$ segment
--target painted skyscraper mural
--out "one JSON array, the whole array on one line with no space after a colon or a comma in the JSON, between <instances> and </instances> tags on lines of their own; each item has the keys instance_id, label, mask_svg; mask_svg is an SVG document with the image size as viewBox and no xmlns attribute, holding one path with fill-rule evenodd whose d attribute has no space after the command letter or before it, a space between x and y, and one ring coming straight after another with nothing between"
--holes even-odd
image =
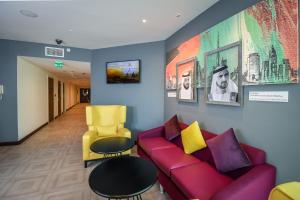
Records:
<instances>
[{"instance_id":1,"label":"painted skyscraper mural","mask_svg":"<svg viewBox=\"0 0 300 200\"><path fill-rule=\"evenodd\" d=\"M203 87L205 83L205 77L204 73L205 65L205 54L210 51L217 49L241 40L242 46L242 81L243 85L272 84L298 83L298 0L264 0L252 6L229 18L205 31L197 36L198 44L193 43L193 50L199 49L196 55L198 62L198 87ZM193 51L190 56L188 52L178 51L177 47L171 52L177 52L176 58L181 57L180 54L184 54L185 58L195 56ZM174 59L167 54L168 65ZM184 48L189 49L189 47Z\"/></svg>"},{"instance_id":2,"label":"painted skyscraper mural","mask_svg":"<svg viewBox=\"0 0 300 200\"><path fill-rule=\"evenodd\" d=\"M264 84L297 83L298 81L298 0L266 0L268 1L263 1L254 6L250 7L240 14L241 16L241 25L243 46L243 80L245 84Z\"/></svg>"}]
</instances>

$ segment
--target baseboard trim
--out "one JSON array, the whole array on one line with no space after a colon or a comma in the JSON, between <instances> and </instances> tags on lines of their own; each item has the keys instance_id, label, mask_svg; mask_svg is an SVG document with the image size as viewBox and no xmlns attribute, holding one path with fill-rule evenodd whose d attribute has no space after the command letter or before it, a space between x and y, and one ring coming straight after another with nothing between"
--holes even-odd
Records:
<instances>
[{"instance_id":1,"label":"baseboard trim","mask_svg":"<svg viewBox=\"0 0 300 200\"><path fill-rule=\"evenodd\" d=\"M41 129L48 124L48 122L39 127L23 138L21 140L17 141L4 142L0 142L0 146L5 146L18 145L22 143L30 137Z\"/></svg>"}]
</instances>

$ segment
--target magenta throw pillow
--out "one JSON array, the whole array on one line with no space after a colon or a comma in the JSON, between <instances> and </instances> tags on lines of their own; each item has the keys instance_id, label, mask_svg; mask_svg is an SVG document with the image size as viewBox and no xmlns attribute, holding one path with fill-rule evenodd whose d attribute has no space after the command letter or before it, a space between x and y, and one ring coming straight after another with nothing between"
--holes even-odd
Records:
<instances>
[{"instance_id":1,"label":"magenta throw pillow","mask_svg":"<svg viewBox=\"0 0 300 200\"><path fill-rule=\"evenodd\" d=\"M174 115L171 119L166 122L165 122L164 126L165 130L165 137L167 140L171 140L180 135L181 131L178 120L177 115Z\"/></svg>"},{"instance_id":2,"label":"magenta throw pillow","mask_svg":"<svg viewBox=\"0 0 300 200\"><path fill-rule=\"evenodd\" d=\"M215 137L206 141L209 148L212 154L217 170L224 173L245 167L251 166L252 164L249 158L246 153L241 147L236 137L232 128L229 129L222 134Z\"/></svg>"}]
</instances>

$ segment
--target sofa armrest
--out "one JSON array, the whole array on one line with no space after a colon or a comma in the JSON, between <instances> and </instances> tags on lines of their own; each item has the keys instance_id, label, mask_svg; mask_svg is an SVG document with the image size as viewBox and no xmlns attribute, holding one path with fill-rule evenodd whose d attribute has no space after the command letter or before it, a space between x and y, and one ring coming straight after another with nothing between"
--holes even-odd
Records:
<instances>
[{"instance_id":1,"label":"sofa armrest","mask_svg":"<svg viewBox=\"0 0 300 200\"><path fill-rule=\"evenodd\" d=\"M266 164L256 166L247 173L235 180L230 184L220 191L213 196L212 200L242 200L240 199L247 200L264 200L268 199L268 196L275 184L276 176L276 169L273 165Z\"/></svg>"},{"instance_id":2,"label":"sofa armrest","mask_svg":"<svg viewBox=\"0 0 300 200\"><path fill-rule=\"evenodd\" d=\"M155 128L144 131L139 133L137 137L138 137L138 140L145 138L158 137L160 137L164 135L164 126L160 126L160 127Z\"/></svg>"},{"instance_id":3,"label":"sofa armrest","mask_svg":"<svg viewBox=\"0 0 300 200\"><path fill-rule=\"evenodd\" d=\"M119 129L118 130L117 135L129 138L131 138L131 132L126 128L121 128Z\"/></svg>"},{"instance_id":4,"label":"sofa armrest","mask_svg":"<svg viewBox=\"0 0 300 200\"><path fill-rule=\"evenodd\" d=\"M88 160L89 158L90 147L93 142L95 141L98 136L96 131L89 131L85 132L85 133L82 138L83 142L82 140L83 154L83 160Z\"/></svg>"}]
</instances>

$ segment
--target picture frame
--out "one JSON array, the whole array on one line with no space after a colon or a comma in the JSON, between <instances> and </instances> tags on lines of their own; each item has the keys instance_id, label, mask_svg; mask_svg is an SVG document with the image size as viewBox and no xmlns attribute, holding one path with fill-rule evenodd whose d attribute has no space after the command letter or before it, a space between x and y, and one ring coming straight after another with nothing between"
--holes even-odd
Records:
<instances>
[{"instance_id":1,"label":"picture frame","mask_svg":"<svg viewBox=\"0 0 300 200\"><path fill-rule=\"evenodd\" d=\"M241 106L243 101L242 71L242 54L241 41L236 42L206 53L205 56L205 93L206 103L211 104L215 104L233 106Z\"/></svg>"},{"instance_id":2,"label":"picture frame","mask_svg":"<svg viewBox=\"0 0 300 200\"><path fill-rule=\"evenodd\" d=\"M189 102L197 102L197 98L196 77L196 60L195 56L190 58L186 59L177 63L176 66L177 91L177 99L178 101Z\"/></svg>"}]
</instances>

